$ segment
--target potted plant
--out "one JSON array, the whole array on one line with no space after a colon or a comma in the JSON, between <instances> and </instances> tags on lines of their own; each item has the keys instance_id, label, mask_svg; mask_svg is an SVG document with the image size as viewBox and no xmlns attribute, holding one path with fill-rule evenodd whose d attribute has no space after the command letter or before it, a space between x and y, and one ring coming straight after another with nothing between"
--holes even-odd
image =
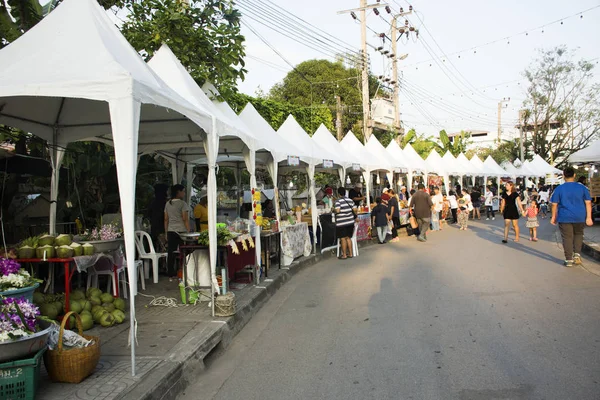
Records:
<instances>
[{"instance_id":1,"label":"potted plant","mask_svg":"<svg viewBox=\"0 0 600 400\"><path fill-rule=\"evenodd\" d=\"M114 224L104 224L99 228L95 228L90 232L78 237L78 241L88 243L94 246L95 251L101 253L113 251L119 247L123 242L122 231Z\"/></svg>"},{"instance_id":2,"label":"potted plant","mask_svg":"<svg viewBox=\"0 0 600 400\"><path fill-rule=\"evenodd\" d=\"M40 313L38 307L28 300L24 298L4 297L0 296L0 363L21 359L46 347L49 333L50 333L52 322L39 318Z\"/></svg>"},{"instance_id":3,"label":"potted plant","mask_svg":"<svg viewBox=\"0 0 600 400\"><path fill-rule=\"evenodd\" d=\"M38 288L41 281L31 276L19 263L12 259L0 258L0 296L9 297L24 297L30 301L32 301L34 291Z\"/></svg>"}]
</instances>

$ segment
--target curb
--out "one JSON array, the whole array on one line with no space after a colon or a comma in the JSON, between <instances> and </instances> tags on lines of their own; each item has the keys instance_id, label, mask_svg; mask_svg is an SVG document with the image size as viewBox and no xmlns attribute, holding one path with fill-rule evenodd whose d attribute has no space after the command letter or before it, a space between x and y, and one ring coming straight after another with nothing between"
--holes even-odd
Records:
<instances>
[{"instance_id":1,"label":"curb","mask_svg":"<svg viewBox=\"0 0 600 400\"><path fill-rule=\"evenodd\" d=\"M582 250L583 250L583 253L589 256L598 261L600 261L600 250L599 250L588 244L584 242Z\"/></svg>"},{"instance_id":2,"label":"curb","mask_svg":"<svg viewBox=\"0 0 600 400\"><path fill-rule=\"evenodd\" d=\"M254 292L244 299L242 304L237 304L236 314L231 317L221 318L215 317L213 321L222 323L215 323L201 329L198 325L188 333L175 347L172 353L154 368L148 372L133 386L128 390L118 395L117 400L129 400L133 399L148 400L159 400L167 398L174 398L185 390L187 386L197 379L197 375L206 368L203 360L209 355L218 353L228 347L233 339L272 296L288 281L296 274L305 268L331 257L331 252L306 257L291 265L271 281L261 283L261 288L253 287ZM375 243L372 241L359 242L359 248L368 247Z\"/></svg>"}]
</instances>

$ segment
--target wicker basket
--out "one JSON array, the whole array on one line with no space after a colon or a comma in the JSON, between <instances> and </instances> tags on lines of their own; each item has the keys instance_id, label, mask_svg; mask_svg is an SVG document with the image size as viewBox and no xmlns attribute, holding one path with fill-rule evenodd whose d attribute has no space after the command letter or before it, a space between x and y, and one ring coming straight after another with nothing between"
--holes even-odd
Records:
<instances>
[{"instance_id":1,"label":"wicker basket","mask_svg":"<svg viewBox=\"0 0 600 400\"><path fill-rule=\"evenodd\" d=\"M63 318L60 329L57 349L47 351L44 356L44 363L50 377L54 382L75 383L79 383L91 374L95 369L99 361L100 355L100 337L84 335L83 332L81 319L77 313L69 312ZM79 334L86 339L94 341L94 344L83 348L63 349L63 338L65 326L71 314L74 314Z\"/></svg>"}]
</instances>

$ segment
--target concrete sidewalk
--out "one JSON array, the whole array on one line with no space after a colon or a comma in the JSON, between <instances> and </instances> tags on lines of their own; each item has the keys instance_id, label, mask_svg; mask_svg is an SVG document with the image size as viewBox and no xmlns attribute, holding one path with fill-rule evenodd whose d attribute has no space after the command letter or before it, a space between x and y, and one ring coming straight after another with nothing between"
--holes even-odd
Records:
<instances>
[{"instance_id":1,"label":"concrete sidewalk","mask_svg":"<svg viewBox=\"0 0 600 400\"><path fill-rule=\"evenodd\" d=\"M269 278L257 285L252 284L242 285L237 284L238 290L234 290L237 304L236 315L227 318L211 317L209 308L206 302L201 305L179 305L175 307L160 307L148 305L153 298L163 296L176 299L179 304L181 300L178 284L163 277L157 285L148 281L144 294L151 297L137 295L136 306L138 326L136 352L136 377L131 377L130 350L128 346L129 322L109 328L96 327L85 333L101 337L102 355L96 371L88 378L79 384L63 384L51 383L44 368L37 393L37 398L43 400L55 400L69 398L77 398L89 400L136 399L150 399L173 398L184 389L204 367L204 358L227 347L233 338L276 291L300 270L332 255L329 253L301 258L288 267L280 269L274 267L269 272ZM372 242L362 242L361 248Z\"/></svg>"},{"instance_id":2,"label":"concrete sidewalk","mask_svg":"<svg viewBox=\"0 0 600 400\"><path fill-rule=\"evenodd\" d=\"M584 238L583 253L597 261L600 261L600 224L596 223L595 222L594 226L586 227L584 233ZM590 272L600 276L600 268L594 263L584 263L583 267Z\"/></svg>"}]
</instances>

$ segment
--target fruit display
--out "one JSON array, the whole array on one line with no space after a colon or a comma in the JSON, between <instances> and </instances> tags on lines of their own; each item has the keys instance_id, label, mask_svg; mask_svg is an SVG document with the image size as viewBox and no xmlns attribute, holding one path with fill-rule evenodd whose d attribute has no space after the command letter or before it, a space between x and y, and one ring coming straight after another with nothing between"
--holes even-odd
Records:
<instances>
[{"instance_id":1,"label":"fruit display","mask_svg":"<svg viewBox=\"0 0 600 400\"><path fill-rule=\"evenodd\" d=\"M48 234L30 237L20 242L17 251L18 258L22 259L41 258L70 258L74 256L80 256L84 254L85 247L78 243L72 242L72 236L68 234L62 234L55 237ZM94 255L94 246L88 243L87 247L88 251L88 255Z\"/></svg>"},{"instance_id":2,"label":"fruit display","mask_svg":"<svg viewBox=\"0 0 600 400\"><path fill-rule=\"evenodd\" d=\"M81 318L84 331L85 330L91 329L96 323L104 327L109 327L118 324L123 323L126 318L125 308L126 304L124 300L120 298L115 298L109 293L103 293L100 289L94 288L89 288L86 293L82 290L74 290L70 295L69 310L79 314ZM58 319L59 316L64 313L64 305L65 297L64 293L60 294L44 294L36 291L33 296L33 301L40 309L41 314L51 319ZM73 316L69 321L71 327L75 327L75 321Z\"/></svg>"}]
</instances>

